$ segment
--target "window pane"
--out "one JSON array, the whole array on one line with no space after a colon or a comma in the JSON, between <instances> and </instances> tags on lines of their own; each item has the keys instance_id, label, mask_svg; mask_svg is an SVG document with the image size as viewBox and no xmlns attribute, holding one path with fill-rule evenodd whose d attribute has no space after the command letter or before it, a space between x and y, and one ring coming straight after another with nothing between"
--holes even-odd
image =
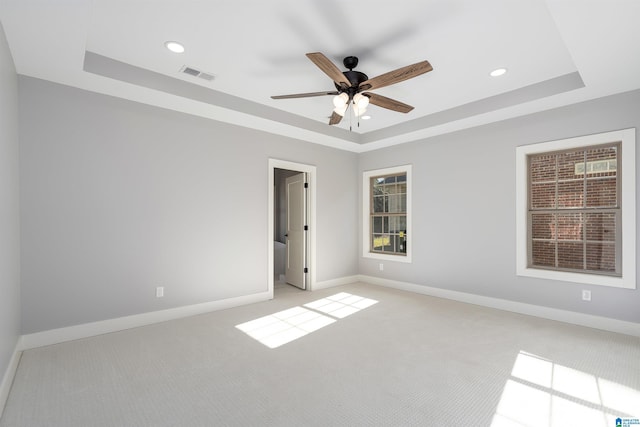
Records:
<instances>
[{"instance_id":1,"label":"window pane","mask_svg":"<svg viewBox=\"0 0 640 427\"><path fill-rule=\"evenodd\" d=\"M584 246L582 243L564 242L558 242L558 268L575 269L584 269Z\"/></svg>"},{"instance_id":2,"label":"window pane","mask_svg":"<svg viewBox=\"0 0 640 427\"><path fill-rule=\"evenodd\" d=\"M545 184L532 184L530 192L531 204L531 209L555 208L555 199L556 183L547 183Z\"/></svg>"},{"instance_id":3,"label":"window pane","mask_svg":"<svg viewBox=\"0 0 640 427\"><path fill-rule=\"evenodd\" d=\"M584 163L585 150L578 150L580 151L575 151L559 154L557 159L558 163L558 170L557 172L559 181L570 180L578 178L581 179L585 176L581 174L576 174L576 164L580 163Z\"/></svg>"},{"instance_id":4,"label":"window pane","mask_svg":"<svg viewBox=\"0 0 640 427\"><path fill-rule=\"evenodd\" d=\"M388 233L389 231L389 217L383 217L383 233Z\"/></svg>"},{"instance_id":5,"label":"window pane","mask_svg":"<svg viewBox=\"0 0 640 427\"><path fill-rule=\"evenodd\" d=\"M374 234L372 240L373 244L372 245L373 250L377 251L381 251L386 247L388 247L389 243L390 240L388 235L378 234Z\"/></svg>"},{"instance_id":6,"label":"window pane","mask_svg":"<svg viewBox=\"0 0 640 427\"><path fill-rule=\"evenodd\" d=\"M389 231L393 233L397 233L399 230L398 226L399 224L398 217L394 216L389 218L390 224Z\"/></svg>"},{"instance_id":7,"label":"window pane","mask_svg":"<svg viewBox=\"0 0 640 427\"><path fill-rule=\"evenodd\" d=\"M403 216L398 216L396 217L398 221L398 230L401 231L403 231L406 235L407 227L407 219L406 215L401 215Z\"/></svg>"},{"instance_id":8,"label":"window pane","mask_svg":"<svg viewBox=\"0 0 640 427\"><path fill-rule=\"evenodd\" d=\"M531 222L532 226L531 230L533 239L550 239L555 238L553 231L555 230L555 214L531 214Z\"/></svg>"},{"instance_id":9,"label":"window pane","mask_svg":"<svg viewBox=\"0 0 640 427\"><path fill-rule=\"evenodd\" d=\"M383 248L383 251L388 252L395 252L395 242L396 236L391 235L387 235L385 240L384 242L385 244Z\"/></svg>"},{"instance_id":10,"label":"window pane","mask_svg":"<svg viewBox=\"0 0 640 427\"><path fill-rule=\"evenodd\" d=\"M603 178L587 179L587 195L586 199L587 207L617 207L617 186L616 177L609 178L608 176Z\"/></svg>"},{"instance_id":11,"label":"window pane","mask_svg":"<svg viewBox=\"0 0 640 427\"><path fill-rule=\"evenodd\" d=\"M612 177L617 175L617 147L612 146L610 147L602 147L586 150L587 162L587 172L588 176L599 178L604 177Z\"/></svg>"},{"instance_id":12,"label":"window pane","mask_svg":"<svg viewBox=\"0 0 640 427\"><path fill-rule=\"evenodd\" d=\"M387 197L389 201L388 212L395 213L397 213L402 212L401 199L404 196L398 195L391 195Z\"/></svg>"},{"instance_id":13,"label":"window pane","mask_svg":"<svg viewBox=\"0 0 640 427\"><path fill-rule=\"evenodd\" d=\"M382 226L383 228L383 218L379 216L374 216L373 219L373 232L376 233L382 233L383 231Z\"/></svg>"},{"instance_id":14,"label":"window pane","mask_svg":"<svg viewBox=\"0 0 640 427\"><path fill-rule=\"evenodd\" d=\"M385 212L384 207L384 196L374 196L373 199L373 212L378 213Z\"/></svg>"},{"instance_id":15,"label":"window pane","mask_svg":"<svg viewBox=\"0 0 640 427\"><path fill-rule=\"evenodd\" d=\"M530 178L532 183L538 183L542 182L555 181L556 177L556 156L545 154L546 155L530 156Z\"/></svg>"},{"instance_id":16,"label":"window pane","mask_svg":"<svg viewBox=\"0 0 640 427\"><path fill-rule=\"evenodd\" d=\"M383 192L384 186L384 178L372 178L371 180L371 184L373 195L382 195L384 191Z\"/></svg>"},{"instance_id":17,"label":"window pane","mask_svg":"<svg viewBox=\"0 0 640 427\"><path fill-rule=\"evenodd\" d=\"M406 212L406 194L398 194L394 195L390 195L388 200L389 202L388 208L388 212L393 213L402 213Z\"/></svg>"},{"instance_id":18,"label":"window pane","mask_svg":"<svg viewBox=\"0 0 640 427\"><path fill-rule=\"evenodd\" d=\"M555 267L555 243L550 242L532 241L532 266L545 267Z\"/></svg>"},{"instance_id":19,"label":"window pane","mask_svg":"<svg viewBox=\"0 0 640 427\"><path fill-rule=\"evenodd\" d=\"M591 241L596 241L600 242L604 241L609 242L615 242L616 218L615 213L585 213L586 240Z\"/></svg>"},{"instance_id":20,"label":"window pane","mask_svg":"<svg viewBox=\"0 0 640 427\"><path fill-rule=\"evenodd\" d=\"M406 182L406 174L401 174L403 175L398 175L397 178L397 182Z\"/></svg>"},{"instance_id":21,"label":"window pane","mask_svg":"<svg viewBox=\"0 0 640 427\"><path fill-rule=\"evenodd\" d=\"M406 248L407 250L406 244L407 246L406 238L406 234L404 233L401 234L403 235L399 235L398 238L398 245L397 252L404 253L406 253Z\"/></svg>"},{"instance_id":22,"label":"window pane","mask_svg":"<svg viewBox=\"0 0 640 427\"><path fill-rule=\"evenodd\" d=\"M558 208L583 207L584 199L584 179L568 181L558 183Z\"/></svg>"},{"instance_id":23,"label":"window pane","mask_svg":"<svg viewBox=\"0 0 640 427\"><path fill-rule=\"evenodd\" d=\"M406 216L393 216L389 218L390 222L389 231L393 233L406 232Z\"/></svg>"},{"instance_id":24,"label":"window pane","mask_svg":"<svg viewBox=\"0 0 640 427\"><path fill-rule=\"evenodd\" d=\"M553 236L559 240L583 240L582 226L583 226L581 213L569 213L567 214L563 213L557 215L557 236Z\"/></svg>"},{"instance_id":25,"label":"window pane","mask_svg":"<svg viewBox=\"0 0 640 427\"><path fill-rule=\"evenodd\" d=\"M395 183L396 181L396 176L389 176L391 177L386 177L385 179L385 183L389 184L390 183Z\"/></svg>"},{"instance_id":26,"label":"window pane","mask_svg":"<svg viewBox=\"0 0 640 427\"><path fill-rule=\"evenodd\" d=\"M615 244L586 243L586 257L587 269L597 271L615 272Z\"/></svg>"}]
</instances>

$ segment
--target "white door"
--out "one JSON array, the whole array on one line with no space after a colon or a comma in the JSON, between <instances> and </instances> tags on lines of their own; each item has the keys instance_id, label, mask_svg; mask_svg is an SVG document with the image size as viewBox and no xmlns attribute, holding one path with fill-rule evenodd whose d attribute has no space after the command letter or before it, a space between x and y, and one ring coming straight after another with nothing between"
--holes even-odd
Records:
<instances>
[{"instance_id":1,"label":"white door","mask_svg":"<svg viewBox=\"0 0 640 427\"><path fill-rule=\"evenodd\" d=\"M285 274L286 282L302 289L306 289L306 228L307 224L306 219L306 173L300 173L286 179L287 230L286 233L286 265Z\"/></svg>"}]
</instances>

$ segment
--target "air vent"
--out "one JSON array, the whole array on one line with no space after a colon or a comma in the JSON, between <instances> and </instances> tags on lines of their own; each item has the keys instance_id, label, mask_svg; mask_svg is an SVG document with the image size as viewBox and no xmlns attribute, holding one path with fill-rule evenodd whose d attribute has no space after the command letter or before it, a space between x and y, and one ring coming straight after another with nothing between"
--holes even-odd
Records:
<instances>
[{"instance_id":1,"label":"air vent","mask_svg":"<svg viewBox=\"0 0 640 427\"><path fill-rule=\"evenodd\" d=\"M198 77L208 81L212 81L214 78L214 76L210 74L202 72L198 75Z\"/></svg>"},{"instance_id":2,"label":"air vent","mask_svg":"<svg viewBox=\"0 0 640 427\"><path fill-rule=\"evenodd\" d=\"M197 77L200 73L201 72L197 70L186 66L182 68L182 72Z\"/></svg>"},{"instance_id":3,"label":"air vent","mask_svg":"<svg viewBox=\"0 0 640 427\"><path fill-rule=\"evenodd\" d=\"M194 68L184 65L180 70L180 72L196 77L200 78L204 80L210 81L214 80L214 75L210 73L204 72Z\"/></svg>"}]
</instances>

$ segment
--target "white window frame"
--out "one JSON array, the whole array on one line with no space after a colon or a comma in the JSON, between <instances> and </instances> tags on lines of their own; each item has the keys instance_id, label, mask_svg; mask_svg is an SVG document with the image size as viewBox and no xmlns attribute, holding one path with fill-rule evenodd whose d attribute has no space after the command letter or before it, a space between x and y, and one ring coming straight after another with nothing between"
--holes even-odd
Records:
<instances>
[{"instance_id":1,"label":"white window frame","mask_svg":"<svg viewBox=\"0 0 640 427\"><path fill-rule=\"evenodd\" d=\"M516 275L593 285L632 289L636 289L636 195L635 148L636 132L635 128L540 143L516 147L516 269ZM562 150L595 146L618 141L621 143L621 158L620 175L621 183L622 265L620 277L594 274L559 271L528 267L528 234L527 223L528 201L528 168L527 159L528 155Z\"/></svg>"},{"instance_id":2,"label":"white window frame","mask_svg":"<svg viewBox=\"0 0 640 427\"><path fill-rule=\"evenodd\" d=\"M407 263L411 263L413 246L415 241L412 231L412 210L411 195L413 190L412 185L411 173L412 165L403 165L388 168L372 170L363 172L362 191L362 256L366 258ZM370 229L371 178L376 176L393 175L399 174L406 174L407 191L406 198L406 203L407 247L406 254L398 255L375 253L370 251L371 245L370 238L371 234Z\"/></svg>"}]
</instances>

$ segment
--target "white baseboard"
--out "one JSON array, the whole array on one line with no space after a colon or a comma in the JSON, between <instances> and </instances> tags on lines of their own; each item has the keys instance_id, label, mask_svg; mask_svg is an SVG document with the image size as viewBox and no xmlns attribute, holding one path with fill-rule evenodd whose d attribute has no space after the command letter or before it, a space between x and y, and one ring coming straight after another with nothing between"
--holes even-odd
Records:
<instances>
[{"instance_id":1,"label":"white baseboard","mask_svg":"<svg viewBox=\"0 0 640 427\"><path fill-rule=\"evenodd\" d=\"M261 292L261 293L192 305L122 317L72 326L29 334L21 336L21 344L19 350L24 350L104 334L166 321L240 306L270 300L270 292Z\"/></svg>"},{"instance_id":2,"label":"white baseboard","mask_svg":"<svg viewBox=\"0 0 640 427\"><path fill-rule=\"evenodd\" d=\"M482 296L461 292L397 281L364 275L359 275L359 281L367 283L402 290L477 305L558 321L613 332L640 337L640 323L629 322L615 319L547 307Z\"/></svg>"},{"instance_id":3,"label":"white baseboard","mask_svg":"<svg viewBox=\"0 0 640 427\"><path fill-rule=\"evenodd\" d=\"M0 383L0 417L1 419L8 397L18 366L20 358L22 353L19 349L21 344L20 345L21 337L16 344L16 347L13 354L8 366Z\"/></svg>"},{"instance_id":4,"label":"white baseboard","mask_svg":"<svg viewBox=\"0 0 640 427\"><path fill-rule=\"evenodd\" d=\"M269 300L270 296L269 291L255 294L135 315L67 327L23 335L17 345L15 354L0 387L0 404L3 394L8 392L19 357L19 353L24 350L118 331L239 306ZM640 324L631 322L574 312L449 290L364 275L354 275L315 283L312 290L317 290L359 282L367 283L447 299L568 323L640 337Z\"/></svg>"},{"instance_id":5,"label":"white baseboard","mask_svg":"<svg viewBox=\"0 0 640 427\"><path fill-rule=\"evenodd\" d=\"M335 279L320 282L316 282L313 286L312 291L338 286L354 283L358 281L360 276L355 275L353 276L347 276Z\"/></svg>"}]
</instances>

